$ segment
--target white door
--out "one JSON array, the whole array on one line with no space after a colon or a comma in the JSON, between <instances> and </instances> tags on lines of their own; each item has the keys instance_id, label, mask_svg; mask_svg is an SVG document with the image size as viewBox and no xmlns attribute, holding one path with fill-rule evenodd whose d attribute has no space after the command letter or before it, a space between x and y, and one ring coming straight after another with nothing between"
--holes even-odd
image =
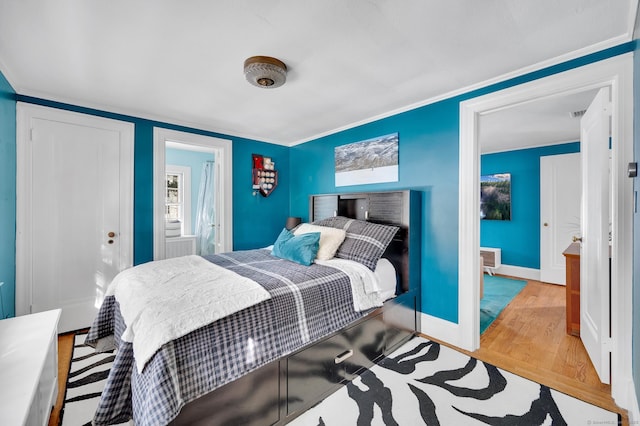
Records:
<instances>
[{"instance_id":1,"label":"white door","mask_svg":"<svg viewBox=\"0 0 640 426\"><path fill-rule=\"evenodd\" d=\"M17 285L19 289L16 306L20 313L33 313L56 308L62 309L58 332L80 329L91 325L102 302L106 288L116 274L132 264L132 198L133 124L26 104L19 104L18 188Z\"/></svg>"},{"instance_id":2,"label":"white door","mask_svg":"<svg viewBox=\"0 0 640 426\"><path fill-rule=\"evenodd\" d=\"M540 280L544 282L565 285L566 277L566 265L565 258L562 253L571 243L573 238L581 235L580 205L581 189L581 162L580 153L557 155L540 157L540 216L541 222L540 239Z\"/></svg>"},{"instance_id":3,"label":"white door","mask_svg":"<svg viewBox=\"0 0 640 426\"><path fill-rule=\"evenodd\" d=\"M582 188L582 222L580 308L580 328L581 338L602 383L610 383L610 290L609 267L609 138L611 108L609 98L609 88L603 88L598 93L581 120Z\"/></svg>"}]
</instances>

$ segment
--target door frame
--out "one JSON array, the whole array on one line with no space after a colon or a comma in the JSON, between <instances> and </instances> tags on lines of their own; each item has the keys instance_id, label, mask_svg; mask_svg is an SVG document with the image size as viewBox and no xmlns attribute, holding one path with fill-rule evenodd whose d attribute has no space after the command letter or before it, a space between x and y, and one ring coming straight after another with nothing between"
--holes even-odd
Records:
<instances>
[{"instance_id":1,"label":"door frame","mask_svg":"<svg viewBox=\"0 0 640 426\"><path fill-rule=\"evenodd\" d=\"M31 273L28 253L30 249L29 241L32 241L32 225L27 215L32 206L28 190L32 187L31 144L32 130L30 124L32 118L41 117L47 119L84 126L100 128L120 133L120 227L119 232L121 269L130 268L133 263L133 208L134 132L135 127L133 123L22 102L17 102L16 107L17 118L16 151L16 257L16 283L15 306L17 316L29 314L31 310L32 289L29 285Z\"/></svg>"},{"instance_id":2,"label":"door frame","mask_svg":"<svg viewBox=\"0 0 640 426\"><path fill-rule=\"evenodd\" d=\"M626 175L627 164L633 160L633 55L628 53L465 101L460 103L459 208L459 258L466 261L459 261L459 290L458 301L459 317L457 327L449 327L456 345L471 351L476 350L480 343L479 326L479 219L477 212L479 197L480 154L478 143L478 123L482 115L523 103L609 86L611 90L612 104L612 175L613 233L611 280L611 360L612 396L618 405L624 408L630 406L633 393L631 328L632 324L632 242L633 182Z\"/></svg>"},{"instance_id":3,"label":"door frame","mask_svg":"<svg viewBox=\"0 0 640 426\"><path fill-rule=\"evenodd\" d=\"M166 146L168 142L176 142L181 144L212 149L215 153L215 160L221 169L220 173L222 184L215 187L219 188L222 208L218 212L218 223L222 224L221 247L222 252L231 251L233 247L233 224L232 173L232 144L230 140L158 127L154 127L153 134L154 190L154 212L153 216L154 232L154 260L165 259L165 227L164 208L165 198Z\"/></svg>"}]
</instances>

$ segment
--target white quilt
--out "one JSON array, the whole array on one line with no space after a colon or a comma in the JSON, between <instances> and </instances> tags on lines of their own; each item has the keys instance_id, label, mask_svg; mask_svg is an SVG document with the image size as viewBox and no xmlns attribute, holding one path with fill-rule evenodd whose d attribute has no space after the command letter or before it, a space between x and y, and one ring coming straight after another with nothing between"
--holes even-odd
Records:
<instances>
[{"instance_id":1,"label":"white quilt","mask_svg":"<svg viewBox=\"0 0 640 426\"><path fill-rule=\"evenodd\" d=\"M270 298L270 294L261 286L253 281L212 263L198 256L187 256L142 264L123 271L115 277L107 290L106 295L114 295L120 306L120 310L127 327L121 339L132 343L138 372L141 373L145 365L163 344L183 336L205 325Z\"/></svg>"}]
</instances>

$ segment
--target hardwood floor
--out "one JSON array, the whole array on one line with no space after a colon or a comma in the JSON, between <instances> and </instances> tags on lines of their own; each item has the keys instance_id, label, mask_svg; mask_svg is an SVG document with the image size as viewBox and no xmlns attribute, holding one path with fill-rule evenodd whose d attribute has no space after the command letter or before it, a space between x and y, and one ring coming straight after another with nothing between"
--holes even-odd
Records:
<instances>
[{"instance_id":1,"label":"hardwood floor","mask_svg":"<svg viewBox=\"0 0 640 426\"><path fill-rule=\"evenodd\" d=\"M566 334L565 305L565 287L536 281L528 281L527 285L501 313L481 337L480 349L473 352L463 352L508 371L546 385L554 389L622 415L622 425L628 425L627 413L616 405L611 397L610 386L600 382L580 338Z\"/></svg>"},{"instance_id":2,"label":"hardwood floor","mask_svg":"<svg viewBox=\"0 0 640 426\"><path fill-rule=\"evenodd\" d=\"M565 287L536 281L529 281L524 289L519 293L481 337L481 346L479 350L468 354L503 369L543 384L567 394L622 415L622 425L629 425L627 413L616 405L610 395L610 386L601 384L580 339L566 334L565 311ZM59 335L58 343L59 359L59 389L58 402L52 411L49 426L58 426L59 414L65 390L65 385L73 344L73 335Z\"/></svg>"},{"instance_id":3,"label":"hardwood floor","mask_svg":"<svg viewBox=\"0 0 640 426\"><path fill-rule=\"evenodd\" d=\"M58 426L60 423L60 413L63 403L65 394L67 377L72 354L74 338L74 334L70 333L58 335L58 395L55 406L53 408L49 421L49 426Z\"/></svg>"}]
</instances>

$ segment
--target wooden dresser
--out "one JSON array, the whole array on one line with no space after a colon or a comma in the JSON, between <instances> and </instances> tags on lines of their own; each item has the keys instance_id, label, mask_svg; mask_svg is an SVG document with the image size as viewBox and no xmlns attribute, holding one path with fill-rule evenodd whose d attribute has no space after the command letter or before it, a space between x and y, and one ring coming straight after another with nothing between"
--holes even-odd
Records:
<instances>
[{"instance_id":1,"label":"wooden dresser","mask_svg":"<svg viewBox=\"0 0 640 426\"><path fill-rule=\"evenodd\" d=\"M563 253L566 260L566 325L567 333L576 336L580 337L580 242L574 242Z\"/></svg>"}]
</instances>

